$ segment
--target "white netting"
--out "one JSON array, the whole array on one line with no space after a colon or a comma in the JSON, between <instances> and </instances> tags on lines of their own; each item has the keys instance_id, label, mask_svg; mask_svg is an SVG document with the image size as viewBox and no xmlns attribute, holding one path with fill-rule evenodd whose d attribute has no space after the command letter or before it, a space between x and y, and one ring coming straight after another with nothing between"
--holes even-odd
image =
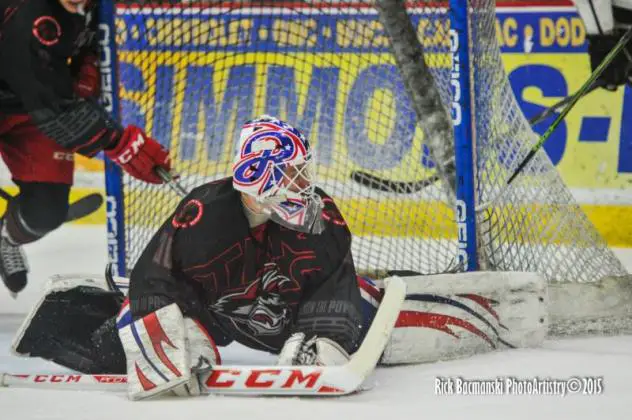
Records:
<instances>
[{"instance_id":1,"label":"white netting","mask_svg":"<svg viewBox=\"0 0 632 420\"><path fill-rule=\"evenodd\" d=\"M335 198L354 235L354 260L361 270L393 269L435 273L454 269L457 248L453 206L444 195L441 180L412 193L384 192L351 179L359 171L387 179L413 183L430 177L436 172L390 51L390 44L371 1L357 1L352 4L329 0L318 2L209 1L193 6L165 0L144 0L117 7L117 36L123 122L140 125L169 148L183 183L189 188L228 175L240 123L264 112L281 118L302 129L317 148L319 184ZM624 270L574 201L543 151L508 190L503 185L536 139L517 104L503 69L495 36L494 1L472 0L470 33L476 122L478 203L488 203L479 213L479 245L483 267L507 270L534 270L545 274L548 280L592 281L608 276L624 275ZM124 177L127 269L131 268L154 231L174 209L178 198L163 187L153 187ZM451 100L448 9L435 2L419 2L408 9L444 104Z\"/></svg>"},{"instance_id":2,"label":"white netting","mask_svg":"<svg viewBox=\"0 0 632 420\"><path fill-rule=\"evenodd\" d=\"M495 34L494 2L490 0L471 0L470 45L472 60L477 169L477 203L480 208L478 220L481 261L487 268L510 271L534 271L544 274L549 281L591 282L610 276L618 276L627 273L572 197L545 151L541 149L521 174L506 188L507 181L538 139L518 106L502 66L499 47Z\"/></svg>"},{"instance_id":3,"label":"white netting","mask_svg":"<svg viewBox=\"0 0 632 420\"><path fill-rule=\"evenodd\" d=\"M414 181L434 175L433 164L423 146L421 130L415 128L415 117L375 10L369 2L356 2L352 5L329 1L312 4L307 2L275 3L256 1L208 2L200 7L148 0L130 6L118 5L117 32L123 122L138 124L171 149L176 168L188 189L210 179L227 176L241 123L262 113L275 115L302 129L316 147L319 184L334 197L354 235L353 251L356 264L361 270L404 269L426 273L446 271L453 263L456 247L453 211L443 198L440 181L414 194L385 193L365 186L350 178L354 170L403 181ZM125 176L124 184L128 269L132 266L152 233L174 208L178 198L163 187L151 187ZM421 33L433 34L429 64L438 70L444 85L449 64L446 9L433 7L415 8L414 20Z\"/></svg>"}]
</instances>

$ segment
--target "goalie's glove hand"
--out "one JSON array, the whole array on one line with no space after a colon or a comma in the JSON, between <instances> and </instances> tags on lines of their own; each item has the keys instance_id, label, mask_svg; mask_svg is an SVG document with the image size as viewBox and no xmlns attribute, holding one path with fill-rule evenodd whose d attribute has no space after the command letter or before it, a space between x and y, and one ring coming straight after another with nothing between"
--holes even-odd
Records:
<instances>
[{"instance_id":1,"label":"goalie's glove hand","mask_svg":"<svg viewBox=\"0 0 632 420\"><path fill-rule=\"evenodd\" d=\"M606 89L614 92L618 87L627 83L632 85L632 62L626 55L626 51L632 58L632 42L629 42L619 54L614 59L603 72L596 82ZM593 72L602 62L609 53L616 45L625 32L616 29L613 34L605 35L588 35L588 51L590 56L591 68Z\"/></svg>"},{"instance_id":2,"label":"goalie's glove hand","mask_svg":"<svg viewBox=\"0 0 632 420\"><path fill-rule=\"evenodd\" d=\"M296 365L309 366L313 365L324 366L332 366L341 365L347 363L350 357L344 349L334 341L330 339L318 337L314 335L307 337L302 331L291 335L285 343L280 353L277 361L277 365L282 366L289 366Z\"/></svg>"},{"instance_id":3,"label":"goalie's glove hand","mask_svg":"<svg viewBox=\"0 0 632 420\"><path fill-rule=\"evenodd\" d=\"M155 171L157 167L162 168L169 173L171 166L168 151L163 148L157 141L145 134L143 130L130 124L123 132L118 142L114 148L105 150L106 156L119 165L129 174L135 178L149 183L160 184L165 183Z\"/></svg>"},{"instance_id":4,"label":"goalie's glove hand","mask_svg":"<svg viewBox=\"0 0 632 420\"><path fill-rule=\"evenodd\" d=\"M208 373L214 367L221 364L221 358L216 343L207 330L203 327L201 323L190 318L185 318L186 342L188 361L190 367L191 375L189 380L181 385L176 387L171 391L177 396L199 396L207 393L206 389L203 383L204 373Z\"/></svg>"},{"instance_id":5,"label":"goalie's glove hand","mask_svg":"<svg viewBox=\"0 0 632 420\"><path fill-rule=\"evenodd\" d=\"M202 325L194 319L184 317L177 304L173 303L148 314L141 318L134 320L129 305L125 302L117 319L119 336L126 358L127 367L128 395L133 401L166 394L175 394L179 396L196 396L205 392L200 373L206 372L215 366L221 364L220 355L214 340ZM160 298L155 296L147 296L144 298Z\"/></svg>"}]
</instances>

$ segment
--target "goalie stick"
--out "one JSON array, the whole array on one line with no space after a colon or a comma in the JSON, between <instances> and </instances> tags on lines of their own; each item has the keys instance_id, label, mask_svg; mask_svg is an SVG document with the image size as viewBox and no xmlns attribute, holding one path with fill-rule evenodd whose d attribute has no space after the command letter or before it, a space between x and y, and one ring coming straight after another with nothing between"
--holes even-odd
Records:
<instances>
[{"instance_id":1,"label":"goalie stick","mask_svg":"<svg viewBox=\"0 0 632 420\"><path fill-rule=\"evenodd\" d=\"M440 174L435 174L425 179L417 181L395 181L379 177L363 171L352 171L350 175L352 180L364 186L378 191L405 194L413 194L439 181L441 178ZM535 116L529 119L529 124L533 126L545 120L558 110L571 102L576 96L580 94L580 90L574 94L570 95L544 110ZM603 83L596 83L591 86L589 90L580 96L584 96L603 86ZM446 171L454 171L454 161L446 163Z\"/></svg>"},{"instance_id":2,"label":"goalie stick","mask_svg":"<svg viewBox=\"0 0 632 420\"><path fill-rule=\"evenodd\" d=\"M71 222L89 215L93 213L99 209L103 203L103 197L97 193L93 193L80 198L74 202L69 204L68 212L66 217L65 222ZM0 197L8 201L13 199L15 197L0 187Z\"/></svg>"},{"instance_id":3,"label":"goalie stick","mask_svg":"<svg viewBox=\"0 0 632 420\"><path fill-rule=\"evenodd\" d=\"M376 315L362 344L346 364L338 366L234 366L224 365L199 374L201 382L209 394L226 395L318 396L343 396L360 391L362 385L375 368L388 342L406 295L406 283L400 278L395 276L385 280L385 293ZM127 379L126 375L48 374L22 374L0 373L0 387L47 388L55 389L98 390L125 392Z\"/></svg>"}]
</instances>

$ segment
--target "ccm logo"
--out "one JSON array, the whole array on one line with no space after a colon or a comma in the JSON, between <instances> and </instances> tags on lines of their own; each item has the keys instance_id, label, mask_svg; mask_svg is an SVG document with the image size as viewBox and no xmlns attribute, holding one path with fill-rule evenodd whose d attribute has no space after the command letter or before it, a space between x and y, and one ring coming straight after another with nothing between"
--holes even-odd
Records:
<instances>
[{"instance_id":1,"label":"ccm logo","mask_svg":"<svg viewBox=\"0 0 632 420\"><path fill-rule=\"evenodd\" d=\"M73 153L61 152L54 152L53 154L53 158L54 160L63 161L74 161L74 155Z\"/></svg>"},{"instance_id":2,"label":"ccm logo","mask_svg":"<svg viewBox=\"0 0 632 420\"><path fill-rule=\"evenodd\" d=\"M139 133L134 141L129 144L126 148L119 156L117 160L118 163L123 165L129 163L133 157L137 155L145 142L144 137Z\"/></svg>"},{"instance_id":3,"label":"ccm logo","mask_svg":"<svg viewBox=\"0 0 632 420\"><path fill-rule=\"evenodd\" d=\"M35 375L34 382L39 382L39 383L43 382L60 383L64 382L66 383L75 382L79 382L81 379L81 375Z\"/></svg>"},{"instance_id":4,"label":"ccm logo","mask_svg":"<svg viewBox=\"0 0 632 420\"><path fill-rule=\"evenodd\" d=\"M100 383L127 383L127 378L126 376L118 375L94 375L95 380Z\"/></svg>"},{"instance_id":5,"label":"ccm logo","mask_svg":"<svg viewBox=\"0 0 632 420\"><path fill-rule=\"evenodd\" d=\"M254 389L279 388L295 388L310 389L314 388L321 376L321 371L317 370L305 374L299 369L288 370L283 371L279 369L262 369L249 371L229 370L216 369L212 371L206 382L207 388L220 388L224 389L229 388Z\"/></svg>"}]
</instances>

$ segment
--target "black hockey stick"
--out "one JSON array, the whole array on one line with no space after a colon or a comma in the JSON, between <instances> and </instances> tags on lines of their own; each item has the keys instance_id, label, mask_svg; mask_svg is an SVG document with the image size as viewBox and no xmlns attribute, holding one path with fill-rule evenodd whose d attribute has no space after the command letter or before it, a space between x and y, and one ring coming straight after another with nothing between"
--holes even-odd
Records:
<instances>
[{"instance_id":1,"label":"black hockey stick","mask_svg":"<svg viewBox=\"0 0 632 420\"><path fill-rule=\"evenodd\" d=\"M99 209L103 203L103 198L101 194L96 193L92 193L85 196L72 203L70 203L66 219L66 222L70 222L87 216L93 213Z\"/></svg>"},{"instance_id":2,"label":"black hockey stick","mask_svg":"<svg viewBox=\"0 0 632 420\"><path fill-rule=\"evenodd\" d=\"M350 176L352 180L366 187L379 191L406 194L411 194L419 191L435 183L441 179L440 174L435 174L425 179L417 181L395 181L379 177L363 171L352 171ZM535 116L529 119L529 124L533 126L543 121L570 102L581 92L579 91L574 94L570 95L544 110ZM580 96L584 96L598 88L602 87L604 83L597 83L591 86L589 90ZM446 167L446 171L454 171L454 163L449 163Z\"/></svg>"},{"instance_id":3,"label":"black hockey stick","mask_svg":"<svg viewBox=\"0 0 632 420\"><path fill-rule=\"evenodd\" d=\"M70 204L65 222L71 222L89 215L93 213L100 208L103 203L103 197L97 193L92 193ZM8 201L12 200L15 197L0 187L0 197Z\"/></svg>"}]
</instances>

